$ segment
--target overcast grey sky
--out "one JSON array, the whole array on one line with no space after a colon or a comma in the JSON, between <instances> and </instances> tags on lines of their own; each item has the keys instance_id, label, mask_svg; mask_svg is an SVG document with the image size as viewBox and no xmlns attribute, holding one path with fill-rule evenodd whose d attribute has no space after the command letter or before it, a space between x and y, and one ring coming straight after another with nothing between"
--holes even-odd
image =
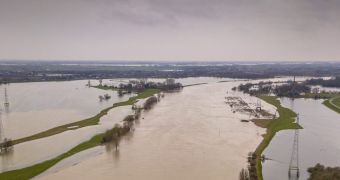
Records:
<instances>
[{"instance_id":1,"label":"overcast grey sky","mask_svg":"<svg viewBox=\"0 0 340 180\"><path fill-rule=\"evenodd\" d=\"M311 60L340 61L340 0L0 0L0 59L34 59L71 60L186 60L212 61L221 60L225 61L278 60L288 60L293 61L302 60L307 61Z\"/></svg>"}]
</instances>

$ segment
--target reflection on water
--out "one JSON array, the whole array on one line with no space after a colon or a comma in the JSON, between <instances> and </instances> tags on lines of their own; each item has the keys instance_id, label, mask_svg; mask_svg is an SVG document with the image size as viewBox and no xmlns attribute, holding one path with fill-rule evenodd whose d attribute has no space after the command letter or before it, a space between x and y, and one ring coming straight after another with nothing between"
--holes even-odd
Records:
<instances>
[{"instance_id":1,"label":"reflection on water","mask_svg":"<svg viewBox=\"0 0 340 180\"><path fill-rule=\"evenodd\" d=\"M212 179L216 180L223 179L237 179L240 169L246 167L246 160L248 152L254 150L262 138L260 134L264 132L263 129L257 127L251 123L243 123L239 121L244 117L237 113L232 113L231 108L224 103L225 92L235 85L234 83L212 83L207 85L195 86L184 88L182 92L168 94L150 111L144 112L140 123L133 134L133 138L121 141L117 157L114 149L106 147L102 149L104 153L85 160L77 165L65 167L57 172L51 173L45 173L42 179L75 179L81 176L90 179L126 179L130 180L139 179L166 179L194 179L198 180L203 179Z\"/></svg>"},{"instance_id":2,"label":"reflection on water","mask_svg":"<svg viewBox=\"0 0 340 180\"><path fill-rule=\"evenodd\" d=\"M299 130L299 152L300 174L300 179L307 179L308 177L307 168L313 166L318 163L321 163L327 166L339 166L340 162L340 142L338 139L340 136L340 115L324 106L322 100L302 99L298 99L292 100L285 98L282 101L283 105L294 110L295 112L299 113L300 119L300 123L304 129ZM272 141L264 153L268 157L274 160L270 161L266 161L263 166L264 179L269 179L288 180L288 172L289 162L291 157L294 134L294 130L286 130L288 131L279 132Z\"/></svg>"}]
</instances>

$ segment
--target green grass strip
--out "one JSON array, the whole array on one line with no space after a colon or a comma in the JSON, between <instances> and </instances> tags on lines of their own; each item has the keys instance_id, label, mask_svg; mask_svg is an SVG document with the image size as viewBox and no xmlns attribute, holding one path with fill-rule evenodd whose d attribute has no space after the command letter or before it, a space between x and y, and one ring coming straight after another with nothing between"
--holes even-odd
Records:
<instances>
[{"instance_id":1,"label":"green grass strip","mask_svg":"<svg viewBox=\"0 0 340 180\"><path fill-rule=\"evenodd\" d=\"M115 91L119 89L116 88L108 86L105 86L101 85L103 86L98 85L96 86L91 86L89 87L96 88L103 90L112 90Z\"/></svg>"},{"instance_id":2,"label":"green grass strip","mask_svg":"<svg viewBox=\"0 0 340 180\"><path fill-rule=\"evenodd\" d=\"M259 120L254 120L255 124L261 127L266 128L266 134L263 135L263 139L262 141L256 149L255 153L256 153L257 157L256 161L257 173L258 179L263 180L262 171L262 166L261 157L263 152L275 135L278 132L282 130L291 129L300 129L302 128L299 124L295 123L295 119L297 116L297 114L291 110L282 106L281 105L280 101L278 100L276 96L261 96L257 97L276 107L279 114L279 117L275 119Z\"/></svg>"},{"instance_id":3,"label":"green grass strip","mask_svg":"<svg viewBox=\"0 0 340 180\"><path fill-rule=\"evenodd\" d=\"M90 118L67 124L56 127L39 133L26 137L14 140L13 141L13 145L25 142L34 140L51 136L70 130L73 130L85 127L87 126L96 125L99 123L101 117L107 114L109 110L116 107L135 104L134 103L138 100L136 99L143 99L151 96L160 92L160 90L158 89L147 89L130 98L126 101L113 104L112 106L105 109L96 115Z\"/></svg>"},{"instance_id":4,"label":"green grass strip","mask_svg":"<svg viewBox=\"0 0 340 180\"><path fill-rule=\"evenodd\" d=\"M338 113L340 113L340 107L339 109L340 105L340 96L337 96L337 97L330 99L327 100L323 102L323 104L334 111Z\"/></svg>"}]
</instances>

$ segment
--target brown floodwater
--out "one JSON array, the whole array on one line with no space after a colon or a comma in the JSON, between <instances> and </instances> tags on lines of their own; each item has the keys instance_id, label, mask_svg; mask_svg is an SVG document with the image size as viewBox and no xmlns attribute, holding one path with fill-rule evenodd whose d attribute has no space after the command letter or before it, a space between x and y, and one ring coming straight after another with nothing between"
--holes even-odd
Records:
<instances>
[{"instance_id":1,"label":"brown floodwater","mask_svg":"<svg viewBox=\"0 0 340 180\"><path fill-rule=\"evenodd\" d=\"M213 78L184 78L177 80L185 85L199 83L210 83L205 85L187 87L178 93L166 94L165 98L150 111L143 113L143 118L136 124L134 133L123 140L118 153L109 147L100 146L77 154L62 161L39 176L44 179L77 178L87 175L88 179L98 177L108 179L115 177L119 179L189 179L236 179L241 168L246 167L246 159L248 151L253 151L261 140L264 130L251 123L241 123L240 119L249 119L250 115L238 112L234 113L224 101L226 96L239 96L252 105L256 104L257 98L230 91L231 88L245 82L241 80ZM53 127L92 116L115 102L126 100L129 96L118 98L115 92L85 87L86 81L20 83L7 86L10 102L10 108L2 112L4 136L12 138L27 136ZM130 106L111 109L107 115L101 118L100 125L88 127L66 132L50 137L24 143L14 146L14 150L10 153L0 157L0 172L21 168L47 160L65 152L71 148L97 134L103 132L122 120L127 115L132 113ZM104 84L115 85L129 81L127 79L116 79L112 80L104 80ZM112 99L106 102L98 102L98 96L106 93L112 94ZM261 106L270 112L276 112L274 107L263 102ZM290 78L288 78L262 80L286 80ZM219 81L231 81L224 83L215 83ZM163 79L152 79L156 81L163 81ZM6 86L0 86L1 91ZM92 80L92 84L99 83Z\"/></svg>"},{"instance_id":2,"label":"brown floodwater","mask_svg":"<svg viewBox=\"0 0 340 180\"><path fill-rule=\"evenodd\" d=\"M125 179L129 180L138 179L198 179L237 179L240 170L246 166L248 152L254 150L261 140L264 130L257 127L252 123L243 123L239 120L249 116L231 112L231 108L224 103L224 96L236 96L229 91L236 83L212 83L205 85L188 87L177 93L168 94L152 110L143 113L142 118L136 126L132 135L122 141L118 152L111 148L99 147L86 151L61 162L38 177L44 179L76 179L81 177L88 179ZM237 94L250 101L249 96ZM269 104L262 103L267 107L271 108ZM90 157L84 158L88 153Z\"/></svg>"}]
</instances>

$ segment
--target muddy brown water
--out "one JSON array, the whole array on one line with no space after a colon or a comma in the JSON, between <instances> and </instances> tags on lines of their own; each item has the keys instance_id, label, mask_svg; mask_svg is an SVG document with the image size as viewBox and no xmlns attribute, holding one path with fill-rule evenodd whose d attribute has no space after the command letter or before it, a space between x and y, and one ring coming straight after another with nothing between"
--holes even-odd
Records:
<instances>
[{"instance_id":1,"label":"muddy brown water","mask_svg":"<svg viewBox=\"0 0 340 180\"><path fill-rule=\"evenodd\" d=\"M76 163L72 163L70 160L61 162L64 166L55 167L38 177L44 179L60 179L64 178L73 179L84 177L91 179L97 178L102 179L172 179L237 179L240 169L246 167L246 159L248 152L254 150L262 138L260 134L264 132L263 129L257 127L251 123L243 123L239 120L245 117L236 113L232 113L231 109L225 104L223 100L226 95L226 91L232 87L235 83L211 83L206 85L195 86L184 88L181 93L166 94L165 98L150 111L143 113L143 117L133 134L133 137L123 141L120 146L119 151L112 150L108 151L105 147L99 147L94 150L88 151L95 151L94 156L80 162L77 160L77 156L73 157Z\"/></svg>"}]
</instances>

